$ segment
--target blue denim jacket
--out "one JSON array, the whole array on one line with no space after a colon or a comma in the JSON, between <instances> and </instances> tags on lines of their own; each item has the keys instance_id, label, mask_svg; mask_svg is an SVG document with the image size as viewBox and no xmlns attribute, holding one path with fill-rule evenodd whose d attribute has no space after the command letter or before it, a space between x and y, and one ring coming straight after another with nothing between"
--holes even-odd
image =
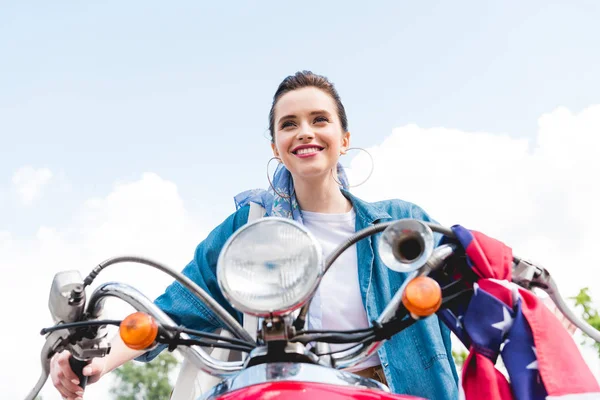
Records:
<instances>
[{"instance_id":1,"label":"blue denim jacket","mask_svg":"<svg viewBox=\"0 0 600 400\"><path fill-rule=\"evenodd\" d=\"M413 395L431 399L458 399L457 384L458 378L451 352L450 330L434 315L418 322L393 337L382 346L378 352L390 389L395 393ZM361 295L369 320L376 320L406 278L406 274L390 270L379 260L377 244L380 233L357 243L358 269ZM235 212L209 234L207 238L197 246L194 259L182 271L207 292L242 323L242 314L231 307L222 295L216 279L216 266L219 253L227 239L248 220L249 206L244 206ZM156 300L156 304L178 323L194 329L210 331L223 327L211 311L179 283L175 282ZM352 203L356 214L356 231L375 223L404 218L414 218L431 222L428 215L416 205L399 200L390 200L373 203L367 203L343 191ZM165 347L161 347L147 353L138 359L144 361L151 360Z\"/></svg>"}]
</instances>

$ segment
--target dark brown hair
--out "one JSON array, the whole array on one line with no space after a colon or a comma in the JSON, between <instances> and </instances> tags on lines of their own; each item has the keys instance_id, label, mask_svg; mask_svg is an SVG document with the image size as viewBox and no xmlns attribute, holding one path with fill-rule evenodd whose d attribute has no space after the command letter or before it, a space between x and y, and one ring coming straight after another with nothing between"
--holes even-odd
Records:
<instances>
[{"instance_id":1,"label":"dark brown hair","mask_svg":"<svg viewBox=\"0 0 600 400\"><path fill-rule=\"evenodd\" d=\"M345 133L348 129L348 123L345 109L342 103L339 95L333 84L325 77L314 73L310 71L300 71L291 76L286 77L280 84L273 97L273 101L269 115L269 129L271 137L271 141L274 142L274 137L275 129L274 124L275 112L274 110L277 103L282 96L287 93L301 88L310 87L314 87L321 90L330 95L336 104L339 119L340 119L342 129Z\"/></svg>"}]
</instances>

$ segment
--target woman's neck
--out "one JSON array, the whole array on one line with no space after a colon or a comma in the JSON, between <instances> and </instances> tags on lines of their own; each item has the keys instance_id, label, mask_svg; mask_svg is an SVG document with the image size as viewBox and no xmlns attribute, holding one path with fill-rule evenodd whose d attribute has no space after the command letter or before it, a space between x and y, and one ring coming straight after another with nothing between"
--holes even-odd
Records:
<instances>
[{"instance_id":1,"label":"woman's neck","mask_svg":"<svg viewBox=\"0 0 600 400\"><path fill-rule=\"evenodd\" d=\"M323 213L344 213L349 212L352 208L352 204L342 193L337 183L330 177L320 180L316 180L309 182L302 180L295 180L294 185L296 197L301 210Z\"/></svg>"}]
</instances>

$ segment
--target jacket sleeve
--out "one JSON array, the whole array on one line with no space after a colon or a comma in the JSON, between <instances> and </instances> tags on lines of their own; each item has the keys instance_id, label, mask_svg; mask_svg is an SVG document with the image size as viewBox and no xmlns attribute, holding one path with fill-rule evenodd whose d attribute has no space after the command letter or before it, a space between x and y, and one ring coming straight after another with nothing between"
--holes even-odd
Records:
<instances>
[{"instance_id":1,"label":"jacket sleeve","mask_svg":"<svg viewBox=\"0 0 600 400\"><path fill-rule=\"evenodd\" d=\"M452 349L451 332L449 328L438 318L438 323L440 328L440 332L443 340L447 355L448 359L455 381L458 382L458 375L455 363L452 354ZM416 205L412 204L411 211L411 218L418 219L427 222L431 222L436 224L440 224L436 220L432 219L423 209ZM434 233L435 243L436 248L439 245L442 238L442 235L438 233Z\"/></svg>"},{"instance_id":2,"label":"jacket sleeve","mask_svg":"<svg viewBox=\"0 0 600 400\"><path fill-rule=\"evenodd\" d=\"M192 280L212 297L240 322L242 318L241 313L233 309L225 299L217 283L216 272L217 261L221 250L226 242L233 233L247 222L249 210L249 205L239 209L218 226L197 246L193 260L183 269L182 273ZM217 318L204 304L179 282L175 281L154 302L178 324L197 330L210 332L224 327ZM167 345L161 345L137 358L136 360L145 362L150 361L164 349Z\"/></svg>"}]
</instances>

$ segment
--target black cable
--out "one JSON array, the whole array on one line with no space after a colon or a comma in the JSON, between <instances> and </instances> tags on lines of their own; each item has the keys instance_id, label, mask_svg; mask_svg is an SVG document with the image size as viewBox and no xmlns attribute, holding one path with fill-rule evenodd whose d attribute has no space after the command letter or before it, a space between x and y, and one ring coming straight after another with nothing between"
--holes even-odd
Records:
<instances>
[{"instance_id":1,"label":"black cable","mask_svg":"<svg viewBox=\"0 0 600 400\"><path fill-rule=\"evenodd\" d=\"M216 340L211 342L203 341L196 341L207 347L217 347L228 348L236 350L241 350L247 352L253 350L256 346L256 344L251 342L246 342L235 338L231 338L209 333L186 328L178 329L178 327L167 326L163 326L160 328L171 332L176 331L185 333L203 338ZM92 321L81 321L70 323L60 324L47 328L43 328L40 333L42 336L58 330L89 327L110 325L119 326L122 321L118 320L94 320ZM161 338L157 338L157 341L163 343L168 343L169 339L161 340ZM226 343L218 343L217 341L225 342ZM178 339L181 340L188 340L186 339ZM193 341L195 339L189 339ZM222 346L224 344L227 346Z\"/></svg>"},{"instance_id":2,"label":"black cable","mask_svg":"<svg viewBox=\"0 0 600 400\"><path fill-rule=\"evenodd\" d=\"M193 339L172 338L166 337L158 337L156 340L157 342L175 346L184 345L193 346L191 345L196 345L204 347L216 348L220 348L239 351L244 352L251 352L254 348L250 346L241 346L233 344L226 343L210 342L206 342L201 340Z\"/></svg>"},{"instance_id":3,"label":"black cable","mask_svg":"<svg viewBox=\"0 0 600 400\"><path fill-rule=\"evenodd\" d=\"M299 342L304 344L312 342L316 342L333 343L337 344L358 342L374 334L375 332L371 331L363 334L348 334L345 332L334 332L319 334L314 334L298 336L295 337L290 340L292 342Z\"/></svg>"},{"instance_id":4,"label":"black cable","mask_svg":"<svg viewBox=\"0 0 600 400\"><path fill-rule=\"evenodd\" d=\"M337 333L335 332L323 330L305 330L297 332L297 335L308 334L329 333ZM364 328L360 329L345 331L339 331L346 334L362 333L365 333L373 330L373 327L367 327L369 328Z\"/></svg>"},{"instance_id":5,"label":"black cable","mask_svg":"<svg viewBox=\"0 0 600 400\"><path fill-rule=\"evenodd\" d=\"M216 334L205 332L195 330L183 327L163 326L163 329L173 332L180 332L199 337L209 339L213 339L218 341L222 341L243 346L249 346L256 347L256 343L250 342L231 337L227 337Z\"/></svg>"},{"instance_id":6,"label":"black cable","mask_svg":"<svg viewBox=\"0 0 600 400\"><path fill-rule=\"evenodd\" d=\"M87 327L108 325L112 325L119 326L122 321L118 320L94 320L92 321L81 321L70 323L60 324L47 328L43 328L40 333L42 335L53 332L58 330L76 328Z\"/></svg>"},{"instance_id":7,"label":"black cable","mask_svg":"<svg viewBox=\"0 0 600 400\"><path fill-rule=\"evenodd\" d=\"M394 318L387 322L381 325L374 327L374 335L376 341L387 340L396 334L418 321L411 317L402 319Z\"/></svg>"},{"instance_id":8,"label":"black cable","mask_svg":"<svg viewBox=\"0 0 600 400\"><path fill-rule=\"evenodd\" d=\"M290 342L299 342L305 344L312 342L320 342L333 344L352 343L358 343L347 350L360 344L371 343L375 341L388 340L394 335L418 321L410 317L402 319L395 318L383 324L379 324L373 320L373 327L367 329L367 332L361 335L352 331L328 332L316 334L305 334L297 336L291 339ZM340 350L323 354L324 355L333 354L339 352L346 351Z\"/></svg>"},{"instance_id":9,"label":"black cable","mask_svg":"<svg viewBox=\"0 0 600 400\"><path fill-rule=\"evenodd\" d=\"M347 347L343 349L331 351L326 353L314 353L318 356L321 356L330 355L347 351L355 348L361 345L366 344L374 340L374 335L373 337L369 337L351 346Z\"/></svg>"},{"instance_id":10,"label":"black cable","mask_svg":"<svg viewBox=\"0 0 600 400\"><path fill-rule=\"evenodd\" d=\"M96 266L84 280L84 287L89 286L94 280L100 272L109 266L125 262L131 262L149 266L159 270L169 275L177 281L191 293L205 304L210 310L215 312L219 318L233 335L248 341L252 341L251 335L243 329L243 328L232 315L227 312L221 305L197 284L188 277L181 273L172 269L161 263L143 257L135 256L121 256L108 259Z\"/></svg>"},{"instance_id":11,"label":"black cable","mask_svg":"<svg viewBox=\"0 0 600 400\"><path fill-rule=\"evenodd\" d=\"M380 223L363 229L357 232L348 238L334 250L334 252L328 256L325 262L323 275L325 274L340 255L357 242L367 237L383 231L388 227L398 222L399 220ZM304 326L312 298L310 298L301 309L296 319L294 320L293 325L297 330L301 330ZM451 229L434 223L422 221L420 221L429 227L434 232L440 233L443 235L452 238L456 237Z\"/></svg>"}]
</instances>

